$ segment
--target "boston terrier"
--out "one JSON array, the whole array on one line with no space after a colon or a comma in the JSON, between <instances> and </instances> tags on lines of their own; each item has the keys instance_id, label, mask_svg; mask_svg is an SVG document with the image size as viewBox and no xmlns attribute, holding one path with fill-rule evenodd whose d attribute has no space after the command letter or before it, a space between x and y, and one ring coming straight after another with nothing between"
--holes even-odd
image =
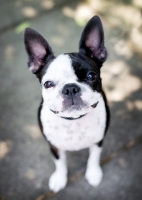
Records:
<instances>
[{"instance_id":1,"label":"boston terrier","mask_svg":"<svg viewBox=\"0 0 142 200\"><path fill-rule=\"evenodd\" d=\"M49 143L52 152L54 156L55 168L56 168L49 181L49 187L52 191L57 192L65 187L67 183L67 172L68 174L65 151L75 151L87 148L89 148L89 157L85 176L90 185L94 187L98 186L102 179L103 174L100 165L100 158L104 137L108 127L109 121L109 110L104 92L103 92L101 83L100 70L107 57L107 51L104 45L104 35L102 23L98 16L92 17L83 30L79 44L79 52L67 53L62 54L56 57L48 43L39 33L30 28L26 28L24 35L25 46L28 57L28 66L30 71L36 75L40 82L42 93L42 100L38 112L39 125L43 134Z\"/></svg>"}]
</instances>

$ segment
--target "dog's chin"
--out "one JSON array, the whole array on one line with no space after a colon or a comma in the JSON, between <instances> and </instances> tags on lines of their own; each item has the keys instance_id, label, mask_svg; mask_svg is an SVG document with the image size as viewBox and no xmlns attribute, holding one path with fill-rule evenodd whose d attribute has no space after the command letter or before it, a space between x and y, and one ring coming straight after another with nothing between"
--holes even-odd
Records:
<instances>
[{"instance_id":1,"label":"dog's chin","mask_svg":"<svg viewBox=\"0 0 142 200\"><path fill-rule=\"evenodd\" d=\"M93 104L90 106L82 106L82 107L75 105L71 105L71 106L67 108L62 111L57 111L50 109L52 112L62 118L69 119L78 119L83 117L89 113L89 111L97 107L97 106L99 102L97 100L97 102Z\"/></svg>"}]
</instances>

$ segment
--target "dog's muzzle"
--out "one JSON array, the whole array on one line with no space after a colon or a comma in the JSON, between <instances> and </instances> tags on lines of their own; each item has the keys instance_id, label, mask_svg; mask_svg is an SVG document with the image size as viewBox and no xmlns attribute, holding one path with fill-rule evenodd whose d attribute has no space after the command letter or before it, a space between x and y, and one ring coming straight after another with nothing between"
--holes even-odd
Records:
<instances>
[{"instance_id":1,"label":"dog's muzzle","mask_svg":"<svg viewBox=\"0 0 142 200\"><path fill-rule=\"evenodd\" d=\"M80 115L80 116L76 118L70 117L59 116L61 117L61 118L69 120L74 120L79 119L85 116L86 115L88 114L86 113L87 114ZM92 108L96 108L99 102L94 103L96 104L91 105ZM51 111L55 114L59 114L60 112L59 111L55 111L51 109L49 110Z\"/></svg>"}]
</instances>

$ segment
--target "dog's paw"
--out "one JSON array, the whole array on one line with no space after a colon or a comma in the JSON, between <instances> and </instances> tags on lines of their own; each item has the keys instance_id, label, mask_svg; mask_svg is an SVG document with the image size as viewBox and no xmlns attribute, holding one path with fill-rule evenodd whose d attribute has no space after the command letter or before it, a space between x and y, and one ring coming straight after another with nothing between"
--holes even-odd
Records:
<instances>
[{"instance_id":1,"label":"dog's paw","mask_svg":"<svg viewBox=\"0 0 142 200\"><path fill-rule=\"evenodd\" d=\"M87 168L85 175L86 180L87 178L88 183L94 187L96 187L101 183L103 175L102 169L98 166L98 167L91 168Z\"/></svg>"},{"instance_id":2,"label":"dog's paw","mask_svg":"<svg viewBox=\"0 0 142 200\"><path fill-rule=\"evenodd\" d=\"M56 171L51 175L51 176L49 180L49 186L50 190L54 191L52 192L57 192L64 188L66 186L67 182L67 175L65 174L60 173L62 172Z\"/></svg>"}]
</instances>

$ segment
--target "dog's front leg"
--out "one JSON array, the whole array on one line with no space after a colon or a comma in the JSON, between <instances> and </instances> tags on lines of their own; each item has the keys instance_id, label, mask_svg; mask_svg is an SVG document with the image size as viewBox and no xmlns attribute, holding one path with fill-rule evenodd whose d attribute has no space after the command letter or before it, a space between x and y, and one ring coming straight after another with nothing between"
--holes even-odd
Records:
<instances>
[{"instance_id":1,"label":"dog's front leg","mask_svg":"<svg viewBox=\"0 0 142 200\"><path fill-rule=\"evenodd\" d=\"M51 146L51 150L55 158L54 159L55 166L55 170L53 174L51 176L49 180L49 186L50 190L51 190L55 192L57 192L65 187L67 183L67 171L66 156L65 151L61 150L59 150L53 146Z\"/></svg>"},{"instance_id":2,"label":"dog's front leg","mask_svg":"<svg viewBox=\"0 0 142 200\"><path fill-rule=\"evenodd\" d=\"M102 148L98 146L100 145L94 144L94 145L90 147L89 151L90 155L89 153L89 158L87 163L87 167L86 171L85 176L90 185L92 185L94 187L98 186L100 183L102 179L103 175L102 170L100 166L100 158L102 150Z\"/></svg>"}]
</instances>

